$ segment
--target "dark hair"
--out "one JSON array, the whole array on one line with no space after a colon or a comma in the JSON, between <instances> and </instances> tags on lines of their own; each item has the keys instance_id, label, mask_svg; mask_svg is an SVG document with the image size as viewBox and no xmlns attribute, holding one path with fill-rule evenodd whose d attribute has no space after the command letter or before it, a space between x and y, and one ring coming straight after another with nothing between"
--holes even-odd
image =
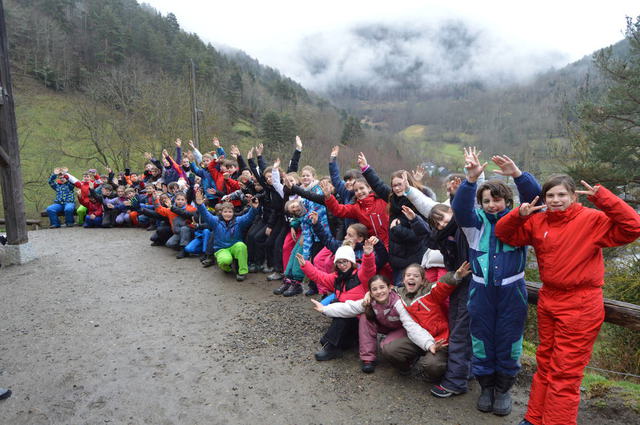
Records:
<instances>
[{"instance_id":1,"label":"dark hair","mask_svg":"<svg viewBox=\"0 0 640 425\"><path fill-rule=\"evenodd\" d=\"M512 208L514 203L513 198L513 192L507 185L500 181L494 180L490 180L483 183L479 188L476 194L478 204L482 206L482 198L484 191L489 190L492 197L497 198L503 198L505 202L507 208Z\"/></svg>"},{"instance_id":2,"label":"dark hair","mask_svg":"<svg viewBox=\"0 0 640 425\"><path fill-rule=\"evenodd\" d=\"M382 280L390 288L392 285L391 281L385 276L377 274L368 280L367 286L370 288L372 283L378 280ZM376 316L372 306L373 298L370 303L365 308L364 314L369 321L376 321Z\"/></svg>"},{"instance_id":3,"label":"dark hair","mask_svg":"<svg viewBox=\"0 0 640 425\"><path fill-rule=\"evenodd\" d=\"M403 273L403 276L409 268L416 268L420 271L420 275L423 282L425 279L425 270L422 266L421 264L416 263L412 263L406 267Z\"/></svg>"},{"instance_id":4,"label":"dark hair","mask_svg":"<svg viewBox=\"0 0 640 425\"><path fill-rule=\"evenodd\" d=\"M372 187L370 185L364 177L359 177L357 178L356 178L353 184L355 185L357 183L361 183L365 185L370 188Z\"/></svg>"},{"instance_id":5,"label":"dark hair","mask_svg":"<svg viewBox=\"0 0 640 425\"><path fill-rule=\"evenodd\" d=\"M444 204L440 203L433 206L429 213L428 220L429 225L433 228L437 228L437 221L444 219L445 213L450 213L451 209L449 205Z\"/></svg>"},{"instance_id":6,"label":"dark hair","mask_svg":"<svg viewBox=\"0 0 640 425\"><path fill-rule=\"evenodd\" d=\"M113 191L113 186L109 184L106 183L102 185L102 190L106 189L110 191Z\"/></svg>"},{"instance_id":7,"label":"dark hair","mask_svg":"<svg viewBox=\"0 0 640 425\"><path fill-rule=\"evenodd\" d=\"M550 176L542 186L541 197L544 202L547 192L554 187L561 185L565 187L571 194L575 193L576 189L576 185L573 179L569 176L565 174L555 174Z\"/></svg>"},{"instance_id":8,"label":"dark hair","mask_svg":"<svg viewBox=\"0 0 640 425\"><path fill-rule=\"evenodd\" d=\"M362 172L356 169L350 169L345 172L345 173L343 177L343 180L347 181L346 180L362 178Z\"/></svg>"},{"instance_id":9,"label":"dark hair","mask_svg":"<svg viewBox=\"0 0 640 425\"><path fill-rule=\"evenodd\" d=\"M357 235L363 238L364 239L368 238L368 230L366 226L360 223L354 223L350 225L349 225L347 229L352 227L357 234Z\"/></svg>"}]
</instances>

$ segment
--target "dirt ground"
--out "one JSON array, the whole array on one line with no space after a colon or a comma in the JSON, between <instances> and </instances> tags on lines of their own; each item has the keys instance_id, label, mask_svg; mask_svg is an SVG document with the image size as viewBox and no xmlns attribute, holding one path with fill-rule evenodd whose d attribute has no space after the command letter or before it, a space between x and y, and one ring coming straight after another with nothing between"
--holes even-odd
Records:
<instances>
[{"instance_id":1,"label":"dirt ground","mask_svg":"<svg viewBox=\"0 0 640 425\"><path fill-rule=\"evenodd\" d=\"M480 413L474 408L479 386L474 381L471 393L442 401L431 396L418 370L411 377L401 377L384 361L372 375L361 374L356 350L341 359L322 363L313 360L320 335L329 322L314 311L304 295L287 299L270 294L276 284L266 282L264 274L256 274L241 284L215 268L203 269L196 258L176 260L172 250L149 246L149 232L130 229L107 230L74 228L30 232L30 239L40 259L26 265L0 269L0 386L12 388L14 395L0 404L0 424L286 424L517 424L522 417L529 391L526 382L514 389L514 412L506 418ZM581 410L581 424L618 424L639 423L611 409L598 411L588 408Z\"/></svg>"}]
</instances>

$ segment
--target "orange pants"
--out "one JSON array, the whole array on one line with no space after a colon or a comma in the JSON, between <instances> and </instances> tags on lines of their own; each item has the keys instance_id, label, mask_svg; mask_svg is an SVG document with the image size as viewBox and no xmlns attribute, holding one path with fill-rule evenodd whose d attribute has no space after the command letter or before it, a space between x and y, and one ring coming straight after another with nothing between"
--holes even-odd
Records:
<instances>
[{"instance_id":1,"label":"orange pants","mask_svg":"<svg viewBox=\"0 0 640 425\"><path fill-rule=\"evenodd\" d=\"M594 344L604 319L604 309L602 289L593 287L576 289L568 291L560 291L543 287L540 291L538 305L538 331L540 343L536 354L537 370L533 378L527 412L525 418L534 425L576 425L580 396L580 387L585 367L589 362Z\"/></svg>"}]
</instances>

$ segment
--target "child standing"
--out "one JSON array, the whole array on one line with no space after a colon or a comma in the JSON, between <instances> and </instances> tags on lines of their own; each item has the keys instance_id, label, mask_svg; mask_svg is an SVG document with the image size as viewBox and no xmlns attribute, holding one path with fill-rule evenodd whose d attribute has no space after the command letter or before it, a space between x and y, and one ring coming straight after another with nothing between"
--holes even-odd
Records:
<instances>
[{"instance_id":1,"label":"child standing","mask_svg":"<svg viewBox=\"0 0 640 425\"><path fill-rule=\"evenodd\" d=\"M543 286L537 303L539 344L536 354L537 370L533 378L527 412L521 425L542 425L576 424L584 368L589 362L594 344L604 319L604 311L602 287L604 283L604 265L602 248L627 244L640 237L640 217L631 207L604 187L598 186L592 187L582 180L586 190L577 192L574 180L564 174L551 177L542 187L542 198L546 204L546 211L533 214L545 206L535 206L538 198L523 204L498 222L495 231L501 241L517 246L532 245L535 249ZM584 194L600 211L582 206L577 200L577 194Z\"/></svg>"}]
</instances>

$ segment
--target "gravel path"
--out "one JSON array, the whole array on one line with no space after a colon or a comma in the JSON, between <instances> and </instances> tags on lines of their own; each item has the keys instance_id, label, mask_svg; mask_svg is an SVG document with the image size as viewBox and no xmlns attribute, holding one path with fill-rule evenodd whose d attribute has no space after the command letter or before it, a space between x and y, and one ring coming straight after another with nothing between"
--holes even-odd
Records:
<instances>
[{"instance_id":1,"label":"gravel path","mask_svg":"<svg viewBox=\"0 0 640 425\"><path fill-rule=\"evenodd\" d=\"M528 386L516 387L514 411L507 419L475 411L478 383L472 383L472 393L441 401L428 394L428 386L416 371L412 377L401 377L383 361L372 376L361 373L356 350L341 359L318 364L313 358L320 335L329 322L312 310L310 302L302 296L287 299L270 294L276 284L266 282L260 273L241 283L213 268L203 269L195 258L176 260L171 250L148 246L149 233L140 230L122 229L103 230L74 228L30 232L30 239L40 258L33 263L0 270L0 386L11 387L15 395L0 404L0 424L283 424L518 424L525 408ZM591 424L621 424L630 422L586 413L582 420Z\"/></svg>"}]
</instances>

